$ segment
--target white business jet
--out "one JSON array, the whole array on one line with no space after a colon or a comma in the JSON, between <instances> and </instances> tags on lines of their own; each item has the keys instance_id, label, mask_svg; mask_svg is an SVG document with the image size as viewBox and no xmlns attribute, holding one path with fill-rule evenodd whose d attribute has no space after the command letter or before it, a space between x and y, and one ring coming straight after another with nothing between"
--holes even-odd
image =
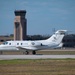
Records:
<instances>
[{"instance_id":1,"label":"white business jet","mask_svg":"<svg viewBox=\"0 0 75 75\"><path fill-rule=\"evenodd\" d=\"M26 51L26 55L27 53L28 55L30 50L32 52L32 54L36 54L37 49L38 50L42 50L52 48L57 48L62 47L63 43L62 44L62 40L65 35L67 31L68 30L59 30L57 31L49 38L45 40L31 41L7 41L0 45L0 50L3 50L1 51L6 50L22 50Z\"/></svg>"}]
</instances>

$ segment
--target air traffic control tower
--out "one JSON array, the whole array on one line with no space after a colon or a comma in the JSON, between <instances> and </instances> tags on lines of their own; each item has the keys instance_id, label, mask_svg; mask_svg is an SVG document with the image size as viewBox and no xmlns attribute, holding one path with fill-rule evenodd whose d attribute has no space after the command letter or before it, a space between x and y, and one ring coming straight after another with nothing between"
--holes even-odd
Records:
<instances>
[{"instance_id":1,"label":"air traffic control tower","mask_svg":"<svg viewBox=\"0 0 75 75\"><path fill-rule=\"evenodd\" d=\"M14 26L14 40L26 40L27 30L27 21L25 17L26 13L26 11L24 10L16 10L14 11L15 15Z\"/></svg>"}]
</instances>

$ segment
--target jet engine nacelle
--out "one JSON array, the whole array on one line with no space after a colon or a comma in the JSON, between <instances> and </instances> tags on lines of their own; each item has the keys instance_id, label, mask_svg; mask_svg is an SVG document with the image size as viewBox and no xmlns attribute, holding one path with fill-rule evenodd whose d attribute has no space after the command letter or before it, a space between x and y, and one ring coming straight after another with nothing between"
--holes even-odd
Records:
<instances>
[{"instance_id":1,"label":"jet engine nacelle","mask_svg":"<svg viewBox=\"0 0 75 75\"><path fill-rule=\"evenodd\" d=\"M42 46L42 43L38 42L29 42L28 45L31 46Z\"/></svg>"}]
</instances>

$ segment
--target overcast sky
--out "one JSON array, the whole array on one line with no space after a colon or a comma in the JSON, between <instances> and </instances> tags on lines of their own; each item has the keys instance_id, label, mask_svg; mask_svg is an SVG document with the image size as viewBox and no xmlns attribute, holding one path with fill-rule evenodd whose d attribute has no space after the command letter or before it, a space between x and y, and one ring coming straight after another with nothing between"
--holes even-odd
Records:
<instances>
[{"instance_id":1,"label":"overcast sky","mask_svg":"<svg viewBox=\"0 0 75 75\"><path fill-rule=\"evenodd\" d=\"M17 10L25 10L27 11L26 15L27 21L27 34L29 35L40 34L44 35L48 34L52 34L53 32L51 31L55 28L56 30L61 29L66 29L73 32L74 34L75 32L75 0L0 0L0 35L6 35L13 34L14 30L14 17L15 19L14 11Z\"/></svg>"}]
</instances>

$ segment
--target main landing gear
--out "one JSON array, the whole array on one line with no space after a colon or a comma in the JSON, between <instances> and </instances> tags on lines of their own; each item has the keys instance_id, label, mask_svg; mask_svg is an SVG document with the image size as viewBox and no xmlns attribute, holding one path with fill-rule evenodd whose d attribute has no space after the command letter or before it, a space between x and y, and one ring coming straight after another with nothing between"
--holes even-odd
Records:
<instances>
[{"instance_id":1,"label":"main landing gear","mask_svg":"<svg viewBox=\"0 0 75 75\"><path fill-rule=\"evenodd\" d=\"M36 51L32 51L32 54L35 55L36 53Z\"/></svg>"},{"instance_id":2,"label":"main landing gear","mask_svg":"<svg viewBox=\"0 0 75 75\"><path fill-rule=\"evenodd\" d=\"M31 55L35 55L36 53L36 51L26 51L22 54Z\"/></svg>"}]
</instances>

